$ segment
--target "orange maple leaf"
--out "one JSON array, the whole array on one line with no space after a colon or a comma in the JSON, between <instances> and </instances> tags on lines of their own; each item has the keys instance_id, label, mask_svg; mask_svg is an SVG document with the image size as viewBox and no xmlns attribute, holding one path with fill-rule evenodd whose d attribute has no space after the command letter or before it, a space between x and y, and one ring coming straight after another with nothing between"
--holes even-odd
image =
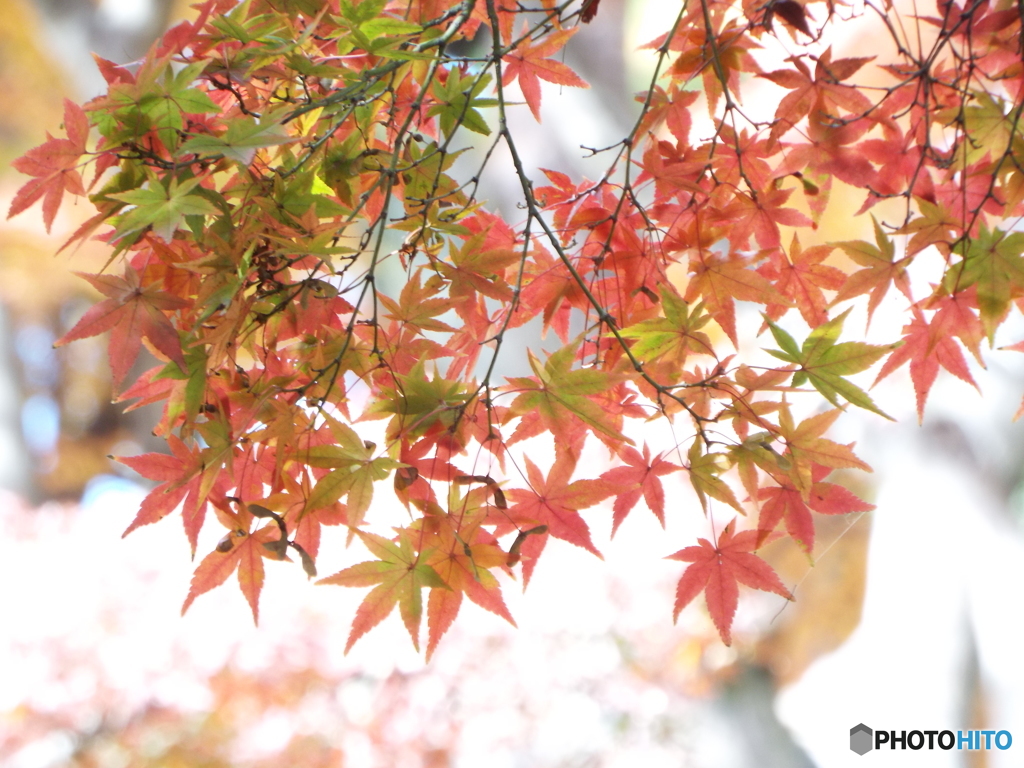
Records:
<instances>
[{"instance_id":1,"label":"orange maple leaf","mask_svg":"<svg viewBox=\"0 0 1024 768\"><path fill-rule=\"evenodd\" d=\"M442 637L454 621L460 609L464 595L476 604L516 625L503 600L500 585L490 569L505 565L507 555L499 546L496 538L480 526L486 520L484 515L471 513L460 515L446 515L438 520L438 529L431 541L436 546L430 564L448 587L432 587L428 599L428 639L426 654L428 661Z\"/></svg>"},{"instance_id":2,"label":"orange maple leaf","mask_svg":"<svg viewBox=\"0 0 1024 768\"><path fill-rule=\"evenodd\" d=\"M387 617L397 605L403 621L415 647L419 649L419 630L422 613L422 591L423 587L449 588L437 572L426 563L430 552L415 552L412 536L419 533L404 529L399 531L397 543L364 531L355 531L370 552L382 559L363 562L345 569L316 583L359 587L374 586L357 610L345 648L346 654L359 638Z\"/></svg>"},{"instance_id":3,"label":"orange maple leaf","mask_svg":"<svg viewBox=\"0 0 1024 768\"><path fill-rule=\"evenodd\" d=\"M218 508L218 517L226 518L237 527L232 528L215 550L205 557L193 574L189 592L181 610L182 616L198 596L221 585L237 570L239 586L253 613L254 623L258 623L258 606L265 575L263 558L280 559L272 549L263 545L280 540L280 530L274 525L265 526L254 531L250 529L255 518L244 506L237 515Z\"/></svg>"},{"instance_id":4,"label":"orange maple leaf","mask_svg":"<svg viewBox=\"0 0 1024 768\"><path fill-rule=\"evenodd\" d=\"M832 245L821 245L803 249L795 232L791 242L788 257L781 249L772 253L767 263L757 271L771 281L779 293L797 307L810 328L815 328L828 321L826 310L828 303L822 290L836 291L843 287L846 276L840 269L822 263L834 249ZM770 319L777 320L785 313L787 306L779 303L769 303L766 313Z\"/></svg>"},{"instance_id":5,"label":"orange maple leaf","mask_svg":"<svg viewBox=\"0 0 1024 768\"><path fill-rule=\"evenodd\" d=\"M501 83L507 86L518 77L521 91L535 118L540 122L541 89L540 84L541 79L557 84L583 88L590 86L566 65L548 57L560 50L577 29L553 32L536 45L526 41L502 59L506 64Z\"/></svg>"},{"instance_id":6,"label":"orange maple leaf","mask_svg":"<svg viewBox=\"0 0 1024 768\"><path fill-rule=\"evenodd\" d=\"M751 267L753 258L740 255L734 250L723 251L709 248L694 248L689 262L690 280L683 300L692 304L699 298L703 298L707 311L725 332L734 346L738 346L735 319L735 300L781 304L787 301L765 278Z\"/></svg>"},{"instance_id":7,"label":"orange maple leaf","mask_svg":"<svg viewBox=\"0 0 1024 768\"><path fill-rule=\"evenodd\" d=\"M842 412L839 408L812 416L795 425L788 405L784 400L779 407L780 425L779 434L787 446L785 457L791 464L789 474L795 488L801 492L804 499L808 498L813 481L813 473L815 466L834 468L855 468L868 472L872 471L871 467L863 462L853 453L852 446L840 444L822 437Z\"/></svg>"}]
</instances>

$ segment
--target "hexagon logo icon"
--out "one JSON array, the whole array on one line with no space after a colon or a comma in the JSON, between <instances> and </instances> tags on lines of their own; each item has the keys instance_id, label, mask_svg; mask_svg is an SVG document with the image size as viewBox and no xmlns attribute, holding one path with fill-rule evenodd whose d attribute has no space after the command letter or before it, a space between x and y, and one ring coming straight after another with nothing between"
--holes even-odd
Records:
<instances>
[{"instance_id":1,"label":"hexagon logo icon","mask_svg":"<svg viewBox=\"0 0 1024 768\"><path fill-rule=\"evenodd\" d=\"M860 755L864 755L869 751L873 749L873 734L872 729L861 723L850 729L850 749Z\"/></svg>"}]
</instances>

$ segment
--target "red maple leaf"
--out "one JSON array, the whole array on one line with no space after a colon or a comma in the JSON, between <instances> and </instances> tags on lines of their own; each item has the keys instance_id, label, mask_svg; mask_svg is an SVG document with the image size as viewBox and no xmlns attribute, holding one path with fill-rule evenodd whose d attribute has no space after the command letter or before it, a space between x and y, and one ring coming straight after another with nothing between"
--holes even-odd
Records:
<instances>
[{"instance_id":1,"label":"red maple leaf","mask_svg":"<svg viewBox=\"0 0 1024 768\"><path fill-rule=\"evenodd\" d=\"M822 263L834 249L832 245L821 245L803 249L795 232L787 255L780 250L774 252L767 263L757 271L773 282L780 295L792 301L810 327L815 328L828 321L826 310L828 303L822 290L836 291L843 286L846 276L840 269ZM772 303L767 306L767 316L776 321L785 313L787 305Z\"/></svg>"},{"instance_id":2,"label":"red maple leaf","mask_svg":"<svg viewBox=\"0 0 1024 768\"><path fill-rule=\"evenodd\" d=\"M923 412L929 392L937 376L940 366L964 381L977 388L963 355L948 326L948 322L936 323L937 315L930 324L919 307L914 305L914 321L903 327L903 345L893 351L881 368L876 379L875 384L909 361L911 377L915 390L919 420L923 420Z\"/></svg>"},{"instance_id":3,"label":"red maple leaf","mask_svg":"<svg viewBox=\"0 0 1024 768\"><path fill-rule=\"evenodd\" d=\"M784 519L787 532L809 555L813 550L815 533L811 510L823 514L835 515L875 509L874 505L865 502L843 486L831 483L821 482L831 471L828 467L815 467L812 472L813 482L806 503L798 490L789 483L779 486L761 488L758 493L758 498L765 501L762 507L758 523L759 544L764 542L780 521Z\"/></svg>"},{"instance_id":4,"label":"red maple leaf","mask_svg":"<svg viewBox=\"0 0 1024 768\"><path fill-rule=\"evenodd\" d=\"M720 218L729 224L728 237L734 248L745 248L752 234L761 249L779 248L781 244L779 225L794 227L812 226L813 222L802 213L795 209L784 205L793 191L792 189L769 189L755 195L736 194L730 204L719 213Z\"/></svg>"},{"instance_id":5,"label":"red maple leaf","mask_svg":"<svg viewBox=\"0 0 1024 768\"><path fill-rule=\"evenodd\" d=\"M190 450L176 435L168 434L167 439L173 455L151 453L128 457L118 457L118 461L128 466L146 478L162 482L147 495L133 521L125 531L123 537L141 526L157 522L167 516L184 500L183 519L185 530L194 555L199 531L202 525L209 496L213 493L218 496L223 496L224 489L220 486L221 466L218 462L207 466L201 451Z\"/></svg>"},{"instance_id":6,"label":"red maple leaf","mask_svg":"<svg viewBox=\"0 0 1024 768\"><path fill-rule=\"evenodd\" d=\"M850 77L874 57L831 60L831 47L817 59L813 76L801 56L792 56L786 60L794 64L795 70L784 69L758 75L792 91L780 100L769 138L769 147L773 146L789 129L793 127L806 115L811 121L828 125L835 122L840 107L854 114L860 114L870 109L871 103L863 93L852 86L845 85L841 82Z\"/></svg>"},{"instance_id":7,"label":"red maple leaf","mask_svg":"<svg viewBox=\"0 0 1024 768\"><path fill-rule=\"evenodd\" d=\"M66 189L76 195L86 195L82 179L76 167L81 157L86 152L86 141L89 130L88 118L82 108L66 98L64 104L64 125L68 139L57 139L47 134L47 142L30 150L26 154L11 163L14 168L24 174L35 177L24 184L15 195L8 212L10 218L31 206L34 202L43 197L43 216L46 229L49 233Z\"/></svg>"},{"instance_id":8,"label":"red maple leaf","mask_svg":"<svg viewBox=\"0 0 1024 768\"><path fill-rule=\"evenodd\" d=\"M521 91L537 121L541 121L540 112L541 96L540 79L557 84L585 88L590 87L573 70L564 64L548 57L562 49L569 38L575 33L576 29L558 31L547 36L538 44L525 42L503 58L506 65L502 79L502 84L507 86L518 77Z\"/></svg>"},{"instance_id":9,"label":"red maple leaf","mask_svg":"<svg viewBox=\"0 0 1024 768\"><path fill-rule=\"evenodd\" d=\"M725 645L731 645L731 627L738 601L738 587L740 583L755 589L773 592L792 601L793 597L785 587L773 569L763 560L752 553L758 542L758 531L744 531L734 535L735 519L723 530L716 545L703 538L698 539L699 546L686 547L668 558L691 563L678 582L673 619L703 590L710 615Z\"/></svg>"},{"instance_id":10,"label":"red maple leaf","mask_svg":"<svg viewBox=\"0 0 1024 768\"><path fill-rule=\"evenodd\" d=\"M564 451L556 460L546 479L529 458L525 459L529 489L510 489L509 494L514 504L508 511L507 515L522 527L545 525L550 535L581 547L601 557L591 540L589 528L577 511L597 504L615 493L616 488L603 479L580 480L568 483L575 468L575 461L571 451Z\"/></svg>"},{"instance_id":11,"label":"red maple leaf","mask_svg":"<svg viewBox=\"0 0 1024 768\"><path fill-rule=\"evenodd\" d=\"M648 447L645 442L642 455L634 448L627 446L618 455L626 462L627 466L616 467L604 473L600 478L619 488L613 508L613 534L642 496L651 510L664 528L664 489L659 476L680 470L681 467L664 460L663 453L657 455L652 461Z\"/></svg>"},{"instance_id":12,"label":"red maple leaf","mask_svg":"<svg viewBox=\"0 0 1024 768\"><path fill-rule=\"evenodd\" d=\"M108 298L90 308L76 325L54 345L61 346L75 340L97 335L110 329L111 335L108 352L115 387L119 387L138 355L143 339L148 340L154 348L179 365L183 372L187 370L177 331L163 312L187 306L187 302L168 294L158 285L141 286L139 274L134 269L126 268L123 279L112 275L92 275L77 273Z\"/></svg>"}]
</instances>

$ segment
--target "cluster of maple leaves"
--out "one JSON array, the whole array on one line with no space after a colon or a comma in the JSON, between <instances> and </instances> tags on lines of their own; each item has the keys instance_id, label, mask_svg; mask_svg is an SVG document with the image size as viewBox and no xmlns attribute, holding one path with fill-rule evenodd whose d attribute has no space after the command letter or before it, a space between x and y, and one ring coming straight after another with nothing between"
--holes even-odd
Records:
<instances>
[{"instance_id":1,"label":"cluster of maple leaves","mask_svg":"<svg viewBox=\"0 0 1024 768\"><path fill-rule=\"evenodd\" d=\"M851 376L880 363L879 379L909 362L920 412L940 366L971 382L963 347L976 356L1024 293L1024 234L1010 231L1024 201L1020 15L1009 1L942 2L905 29L891 4L866 4L892 35L894 59L838 58L818 39L842 31L846 3L686 0L670 29L649 45L658 64L649 89L639 95L635 128L607 153L607 173L595 182L552 170L531 179L507 119L518 91L540 121L543 82L586 87L559 55L599 14L597 2L450 0L205 0L133 67L97 60L109 90L83 107L66 101L64 132L14 162L30 179L12 201L10 216L42 199L45 225L51 227L65 193L87 197L97 211L68 242L100 237L112 247L109 270L84 277L104 296L60 342L110 331L110 365L120 401L165 406L157 430L171 451L120 459L156 483L128 531L180 511L193 553L210 509L227 533L196 571L185 606L235 573L256 618L266 559L297 558L314 577L322 525L345 525L373 556L320 582L372 588L354 619L348 647L397 607L416 644L427 590L428 656L456 617L464 597L511 621L495 574L519 568L526 583L551 536L597 553L581 511L609 501L614 531L642 500L664 525L666 514L693 514L685 503L666 510L664 481L690 483L706 515L726 507L758 518L746 531L733 522L670 557L689 563L679 582L675 613L703 592L722 641L729 643L739 584L792 597L756 550L781 529L811 553L815 514L843 514L872 508L827 476L836 469L869 467L825 433L848 404L884 415ZM835 180L861 190L864 215L883 199L902 202L903 221L874 224L874 240L803 246L823 215ZM485 166L503 146L522 185L522 216L512 223L488 212L478 193L479 175L459 181L449 171L470 144ZM839 341L850 307L866 302L869 319L894 284L910 310L901 345ZM530 352L531 373L498 381L494 371L508 331L539 317L563 345L543 361ZM777 365L754 365L737 356L736 301L759 304ZM377 488L386 481L409 511L409 523L385 535L370 531ZM740 105L753 76L785 90L771 120L757 122ZM671 419L678 442L652 447L627 438L626 422ZM913 297L907 269L924 258L943 273L926 297ZM614 467L591 478L578 461L588 439L606 445ZM813 387L833 408L798 422L788 400ZM536 466L518 444L544 435L555 445L551 467ZM756 54L769 38L792 52L776 70L763 67ZM132 382L128 377L143 344L159 363ZM386 419L381 446L360 435L361 421ZM811 330L801 343L779 322L798 315ZM388 291L386 271L405 273L400 290ZM453 44L475 40L484 52L474 58ZM689 274L684 285L667 277L674 263Z\"/></svg>"}]
</instances>

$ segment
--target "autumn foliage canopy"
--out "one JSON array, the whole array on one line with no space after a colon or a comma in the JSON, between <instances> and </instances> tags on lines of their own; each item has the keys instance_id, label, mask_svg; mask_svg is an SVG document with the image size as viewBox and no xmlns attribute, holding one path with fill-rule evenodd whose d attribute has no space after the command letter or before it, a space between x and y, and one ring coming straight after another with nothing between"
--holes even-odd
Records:
<instances>
[{"instance_id":1,"label":"autumn foliage canopy","mask_svg":"<svg viewBox=\"0 0 1024 768\"><path fill-rule=\"evenodd\" d=\"M920 413L940 367L973 384L964 351L975 356L1024 297L1024 232L1013 231L1024 208L1024 58L1019 7L1008 0L945 2L903 13L891 1L683 0L672 25L648 45L655 74L637 98L634 128L616 144L596 151L606 170L596 180L527 167L510 116L541 120L543 101L587 85L562 56L604 20L597 0L208 0L132 66L97 60L109 90L83 106L66 101L63 131L14 162L30 178L10 205L14 216L39 201L49 228L66 194L86 198L96 210L68 242L98 237L111 246L108 268L83 277L103 296L59 343L110 332L110 364L118 399L132 406L161 402L168 451L119 459L155 484L128 531L179 514L194 554L204 525L223 527L221 543L201 555L184 608L234 574L256 617L266 560L289 559L315 577L322 526L345 525L368 559L320 581L370 590L354 618L349 647L396 608L417 647L426 611L428 656L456 617L464 597L511 621L497 577L502 571L527 583L552 536L598 554L587 520L609 515L613 531L644 505L659 519L706 514L708 538L651 545L652 553L684 562L674 613L702 594L722 640L728 644L741 586L792 596L758 551L772 537L789 536L811 553L815 514L841 515L872 508L829 474L868 466L826 431L850 407L885 416L855 375L874 367L876 381L908 364ZM838 187L855 189L868 239L823 243L816 229ZM513 217L496 215L481 181L496 162L506 162L522 193ZM497 361L518 355L509 333L536 319L559 342L553 353L531 349L512 376ZM855 339L885 297L905 308L906 325L880 346ZM836 54L846 27L868 16L889 36L865 57ZM376 518L388 491L408 509L404 526L387 527ZM776 95L763 119L744 96L769 88ZM579 461L586 444L604 451L607 467ZM158 364L134 377L143 345ZM804 419L794 404L809 397L823 405ZM908 269L933 277L913 291Z\"/></svg>"}]
</instances>

